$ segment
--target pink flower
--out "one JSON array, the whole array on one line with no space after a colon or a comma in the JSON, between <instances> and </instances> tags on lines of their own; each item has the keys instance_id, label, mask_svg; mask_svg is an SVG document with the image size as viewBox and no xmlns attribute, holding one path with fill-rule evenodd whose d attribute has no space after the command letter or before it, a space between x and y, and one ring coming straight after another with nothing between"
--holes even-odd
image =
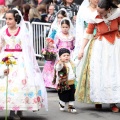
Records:
<instances>
[{"instance_id":1,"label":"pink flower","mask_svg":"<svg viewBox=\"0 0 120 120\"><path fill-rule=\"evenodd\" d=\"M9 85L12 81L13 80L8 80Z\"/></svg>"},{"instance_id":2,"label":"pink flower","mask_svg":"<svg viewBox=\"0 0 120 120\"><path fill-rule=\"evenodd\" d=\"M46 51L42 52L43 55L47 54L46 53Z\"/></svg>"},{"instance_id":3,"label":"pink flower","mask_svg":"<svg viewBox=\"0 0 120 120\"><path fill-rule=\"evenodd\" d=\"M42 54L45 55L46 54L46 50L44 49L42 49Z\"/></svg>"},{"instance_id":4,"label":"pink flower","mask_svg":"<svg viewBox=\"0 0 120 120\"><path fill-rule=\"evenodd\" d=\"M21 46L18 44L16 44L15 47L15 49L21 49Z\"/></svg>"},{"instance_id":5,"label":"pink flower","mask_svg":"<svg viewBox=\"0 0 120 120\"><path fill-rule=\"evenodd\" d=\"M42 104L40 104L40 107L43 108L45 106Z\"/></svg>"},{"instance_id":6,"label":"pink flower","mask_svg":"<svg viewBox=\"0 0 120 120\"><path fill-rule=\"evenodd\" d=\"M45 52L47 50L43 49L42 48L42 52Z\"/></svg>"},{"instance_id":7,"label":"pink flower","mask_svg":"<svg viewBox=\"0 0 120 120\"><path fill-rule=\"evenodd\" d=\"M34 98L34 103L37 103L37 98Z\"/></svg>"},{"instance_id":8,"label":"pink flower","mask_svg":"<svg viewBox=\"0 0 120 120\"><path fill-rule=\"evenodd\" d=\"M17 75L17 71L15 71L12 73L12 77L16 77Z\"/></svg>"},{"instance_id":9,"label":"pink flower","mask_svg":"<svg viewBox=\"0 0 120 120\"><path fill-rule=\"evenodd\" d=\"M28 107L28 110L33 110L33 107Z\"/></svg>"},{"instance_id":10,"label":"pink flower","mask_svg":"<svg viewBox=\"0 0 120 120\"><path fill-rule=\"evenodd\" d=\"M54 50L53 53L56 54L57 50Z\"/></svg>"},{"instance_id":11,"label":"pink flower","mask_svg":"<svg viewBox=\"0 0 120 120\"><path fill-rule=\"evenodd\" d=\"M53 50L49 50L49 52L53 53L55 51Z\"/></svg>"},{"instance_id":12,"label":"pink flower","mask_svg":"<svg viewBox=\"0 0 120 120\"><path fill-rule=\"evenodd\" d=\"M23 85L26 85L27 82L26 79L23 79L22 82Z\"/></svg>"},{"instance_id":13,"label":"pink flower","mask_svg":"<svg viewBox=\"0 0 120 120\"><path fill-rule=\"evenodd\" d=\"M16 111L17 111L21 108L18 106L14 106L12 109Z\"/></svg>"},{"instance_id":14,"label":"pink flower","mask_svg":"<svg viewBox=\"0 0 120 120\"><path fill-rule=\"evenodd\" d=\"M7 43L6 48L7 49L9 49L9 45Z\"/></svg>"},{"instance_id":15,"label":"pink flower","mask_svg":"<svg viewBox=\"0 0 120 120\"><path fill-rule=\"evenodd\" d=\"M8 99L7 97L7 101L9 104L11 100L10 96Z\"/></svg>"},{"instance_id":16,"label":"pink flower","mask_svg":"<svg viewBox=\"0 0 120 120\"><path fill-rule=\"evenodd\" d=\"M37 101L40 102L40 97L37 97Z\"/></svg>"},{"instance_id":17,"label":"pink flower","mask_svg":"<svg viewBox=\"0 0 120 120\"><path fill-rule=\"evenodd\" d=\"M0 110L4 110L4 107L2 106L0 106Z\"/></svg>"},{"instance_id":18,"label":"pink flower","mask_svg":"<svg viewBox=\"0 0 120 120\"><path fill-rule=\"evenodd\" d=\"M29 103L29 98L27 96L25 99L25 103Z\"/></svg>"}]
</instances>

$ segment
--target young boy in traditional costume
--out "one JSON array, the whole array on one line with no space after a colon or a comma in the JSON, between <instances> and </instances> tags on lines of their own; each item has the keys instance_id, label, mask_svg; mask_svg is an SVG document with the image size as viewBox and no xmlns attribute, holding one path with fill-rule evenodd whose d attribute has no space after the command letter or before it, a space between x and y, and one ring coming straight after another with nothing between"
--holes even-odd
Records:
<instances>
[{"instance_id":1,"label":"young boy in traditional costume","mask_svg":"<svg viewBox=\"0 0 120 120\"><path fill-rule=\"evenodd\" d=\"M59 51L59 59L60 57L59 61L55 64L55 74L53 82L54 85L56 82L57 86L57 87L59 99L60 100L59 103L60 110L63 111L65 110L65 106L67 102L68 104L68 112L74 113L78 112L77 111L74 106L74 102L75 100L74 96L75 90L75 84L74 86L75 80L75 74L74 69L75 69L74 65L70 60L70 52L69 50L65 48L61 48Z\"/></svg>"}]
</instances>

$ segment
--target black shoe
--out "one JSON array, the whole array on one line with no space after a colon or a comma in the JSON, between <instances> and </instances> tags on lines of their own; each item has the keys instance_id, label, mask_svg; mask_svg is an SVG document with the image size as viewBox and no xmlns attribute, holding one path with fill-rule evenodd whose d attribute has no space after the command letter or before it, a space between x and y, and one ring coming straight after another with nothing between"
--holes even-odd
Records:
<instances>
[{"instance_id":1,"label":"black shoe","mask_svg":"<svg viewBox=\"0 0 120 120\"><path fill-rule=\"evenodd\" d=\"M17 111L17 115L20 117L24 116L23 115L22 111Z\"/></svg>"},{"instance_id":2,"label":"black shoe","mask_svg":"<svg viewBox=\"0 0 120 120\"><path fill-rule=\"evenodd\" d=\"M95 108L98 110L101 110L102 108L102 104L95 104Z\"/></svg>"},{"instance_id":3,"label":"black shoe","mask_svg":"<svg viewBox=\"0 0 120 120\"><path fill-rule=\"evenodd\" d=\"M20 120L20 117L14 113L16 112L11 110L10 113L10 119L15 120Z\"/></svg>"}]
</instances>

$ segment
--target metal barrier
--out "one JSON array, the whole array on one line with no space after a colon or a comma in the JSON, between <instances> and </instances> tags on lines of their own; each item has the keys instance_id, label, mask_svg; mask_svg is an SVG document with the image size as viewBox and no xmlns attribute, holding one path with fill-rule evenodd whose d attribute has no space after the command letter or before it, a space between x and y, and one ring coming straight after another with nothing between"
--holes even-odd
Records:
<instances>
[{"instance_id":1,"label":"metal barrier","mask_svg":"<svg viewBox=\"0 0 120 120\"><path fill-rule=\"evenodd\" d=\"M41 58L42 57L41 54L41 50L44 48L45 44L45 40L47 36L47 34L50 28L51 24L49 23L35 22L34 21L31 25L30 22L27 21L27 23L25 20L26 26L28 28L28 32L32 35L33 39L33 41L32 41L36 56L36 57ZM0 29L6 24L5 19L0 19ZM42 67L41 65L40 67Z\"/></svg>"},{"instance_id":2,"label":"metal barrier","mask_svg":"<svg viewBox=\"0 0 120 120\"><path fill-rule=\"evenodd\" d=\"M33 37L33 46L35 50L36 55L37 57L41 57L41 50L44 48L45 44L45 39L47 36L47 32L49 31L51 24L49 23L35 22L34 22L30 25L32 25Z\"/></svg>"},{"instance_id":3,"label":"metal barrier","mask_svg":"<svg viewBox=\"0 0 120 120\"><path fill-rule=\"evenodd\" d=\"M5 19L0 19L0 28L2 28L6 23Z\"/></svg>"},{"instance_id":4,"label":"metal barrier","mask_svg":"<svg viewBox=\"0 0 120 120\"><path fill-rule=\"evenodd\" d=\"M34 21L31 25L30 22L26 21L25 20L26 26L27 27L30 34L32 34L33 39L32 43L33 41L33 46L37 57L41 57L41 50L44 48L45 44L45 39L47 35L48 30L49 31L51 24L49 23L35 22ZM5 19L0 19L0 28L2 28L6 23L5 24Z\"/></svg>"}]
</instances>

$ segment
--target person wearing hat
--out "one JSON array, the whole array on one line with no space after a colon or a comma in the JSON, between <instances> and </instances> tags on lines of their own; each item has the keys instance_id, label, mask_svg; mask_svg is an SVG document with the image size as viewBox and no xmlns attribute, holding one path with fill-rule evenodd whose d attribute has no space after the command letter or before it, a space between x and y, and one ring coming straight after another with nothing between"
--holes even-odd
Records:
<instances>
[{"instance_id":1,"label":"person wearing hat","mask_svg":"<svg viewBox=\"0 0 120 120\"><path fill-rule=\"evenodd\" d=\"M74 70L75 66L73 62L71 61L70 60L70 52L69 50L65 48L61 48L59 51L59 61L56 63L54 69L55 67L55 75L53 80L53 84L57 83L57 88L59 99L59 103L60 111L65 111L65 104L68 103L68 112L74 113L78 112L77 111L74 106L75 97L74 99L75 87L74 83L75 81L75 74Z\"/></svg>"}]
</instances>

